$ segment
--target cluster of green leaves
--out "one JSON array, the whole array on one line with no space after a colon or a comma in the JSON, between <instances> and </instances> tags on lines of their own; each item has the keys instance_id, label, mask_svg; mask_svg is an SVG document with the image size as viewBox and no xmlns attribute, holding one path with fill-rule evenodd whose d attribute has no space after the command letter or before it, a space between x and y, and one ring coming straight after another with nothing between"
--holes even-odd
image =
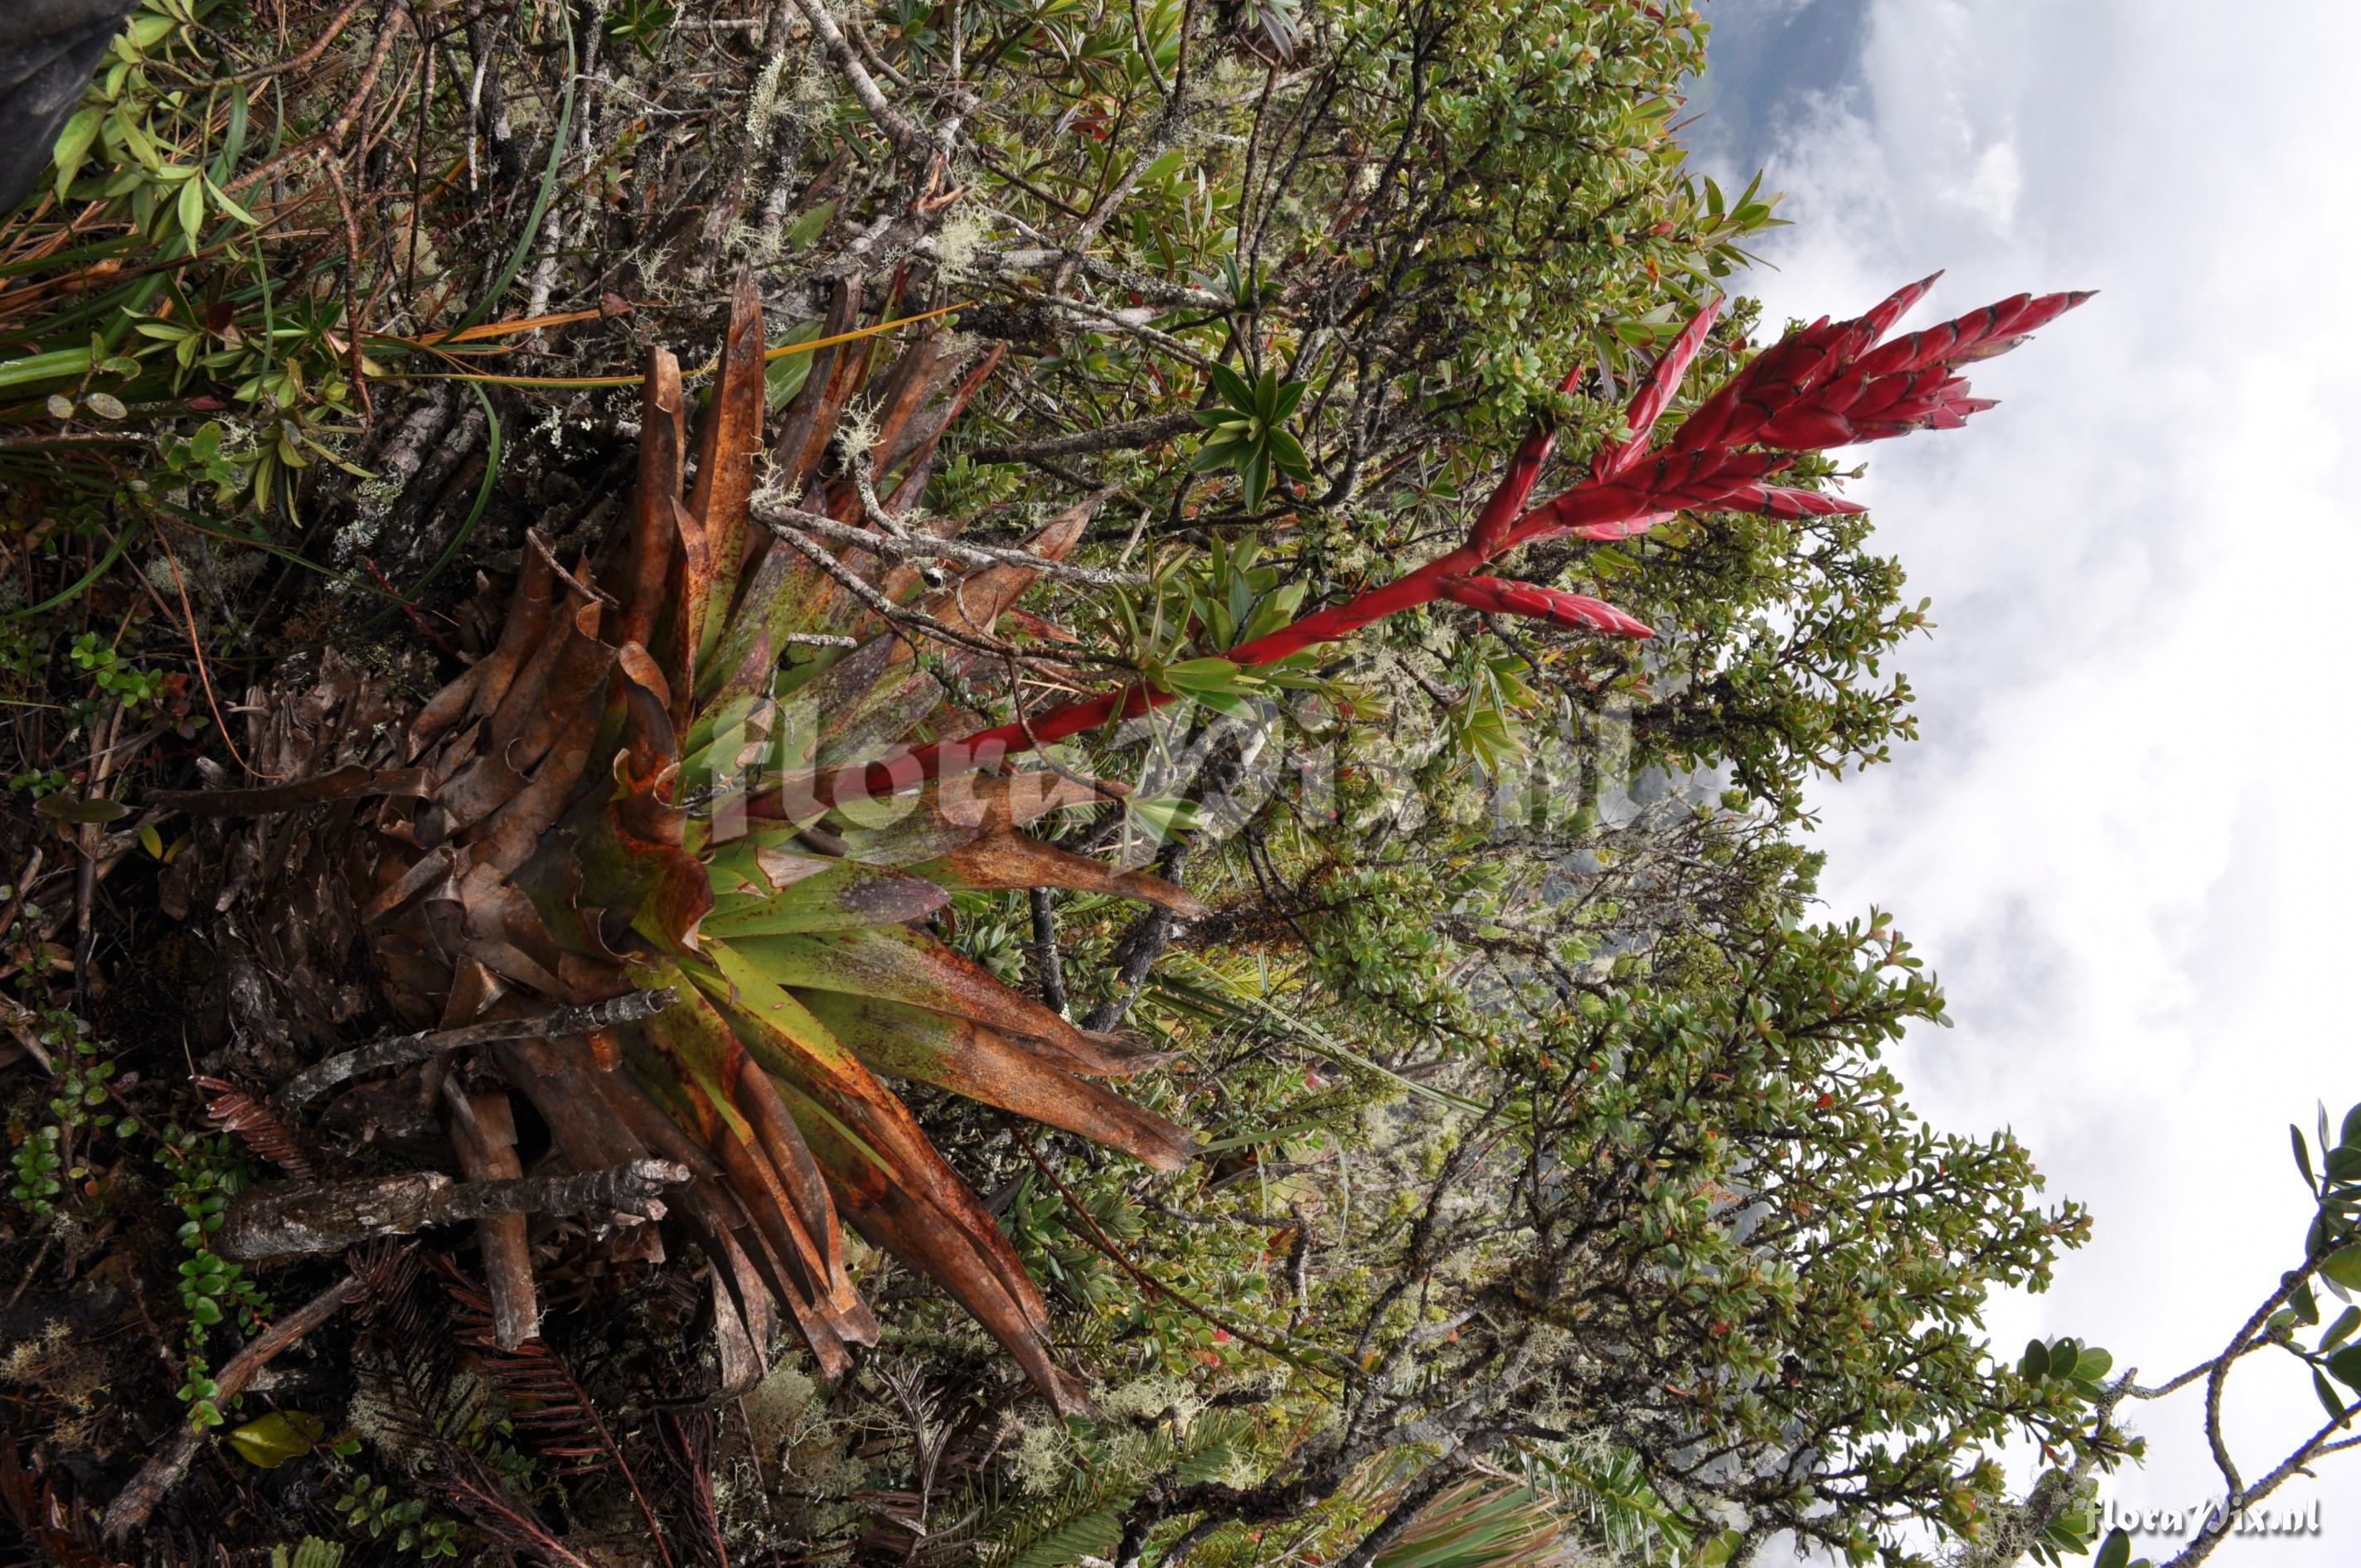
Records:
<instances>
[{"instance_id":1,"label":"cluster of green leaves","mask_svg":"<svg viewBox=\"0 0 2361 1568\"><path fill-rule=\"evenodd\" d=\"M2332 1421L2343 1421L2361 1407L2361 1343L2354 1338L2361 1327L2361 1305L2353 1304L2361 1288L2361 1104L2347 1112L2331 1142L2331 1124L2323 1106L2316 1132L2322 1157L2317 1173L2302 1130L2292 1125L2290 1130L2298 1169L2317 1207L2305 1236L2305 1253L2320 1280L2345 1307L2308 1350L2291 1343L2293 1330L2321 1325L2321 1308L2310 1279L2293 1272L2283 1285L2286 1302L2272 1316L2271 1329L2289 1337L2290 1347L2309 1365L2315 1392ZM2337 1385L2354 1392L2340 1395Z\"/></svg>"},{"instance_id":2,"label":"cluster of green leaves","mask_svg":"<svg viewBox=\"0 0 2361 1568\"><path fill-rule=\"evenodd\" d=\"M34 280L71 271L101 286L78 289L43 315L9 322L10 338L33 349L0 362L0 387L49 388L40 407L58 436L72 435L85 413L109 425L170 428L188 414L192 383L247 416L232 453L241 498L261 510L280 500L292 476L331 449L348 427L354 401L345 356L331 340L335 317L290 278L273 278L274 252L258 218L228 192L239 170L267 152L275 130L253 123L247 87L207 83L206 26L224 0L143 0L61 134L55 154L54 222L65 240L93 233L108 236L58 247L22 243L45 232L38 224L19 232L23 258L0 261L0 271ZM85 462L61 444L62 478L97 500L148 493L133 472Z\"/></svg>"},{"instance_id":3,"label":"cluster of green leaves","mask_svg":"<svg viewBox=\"0 0 2361 1568\"><path fill-rule=\"evenodd\" d=\"M228 164L185 160L183 110L188 80L175 57L192 42L200 28L200 6L192 0L148 0L112 43L82 106L63 124L54 152L55 196L65 202L95 150L102 153L108 172L91 194L99 199L128 198L135 225L152 245L161 247L177 236L192 245L204 243L208 208L252 227L256 218L222 189ZM243 104L235 100L230 113L243 116Z\"/></svg>"},{"instance_id":4,"label":"cluster of green leaves","mask_svg":"<svg viewBox=\"0 0 2361 1568\"><path fill-rule=\"evenodd\" d=\"M1855 1562L1876 1553L1883 1532L1912 1515L1961 1532L1973 1527L1993 1477L1989 1448L2022 1421L2065 1443L2079 1435L2080 1388L2037 1387L1989 1361L1975 1329L1986 1290L2045 1286L2056 1253L2087 1234L2088 1217L2073 1204L2043 1211L2028 1196L2040 1183L2024 1149L2004 1134L1982 1140L1938 1134L1912 1118L1878 1052L1910 1023L1940 1021L1940 996L1882 916L1868 922L1751 934L1723 951L1689 938L1650 984L1578 1003L1574 1022L1530 1031L1515 1048L1528 1065L1532 1135L1568 1168L1622 1168L1620 1150L1650 1149L1609 1242L1587 1240L1570 1255L1543 1252L1571 1276L1526 1275L1535 1308L1619 1336L1653 1325L1663 1347L1648 1367L1664 1393L1623 1389L1640 1407L1686 1411L1703 1432L1740 1452L1791 1446L1799 1426L1831 1471L1794 1498L1841 1503L1818 1539ZM1602 1277L1632 1282L1633 1299L1587 1301L1574 1281Z\"/></svg>"},{"instance_id":5,"label":"cluster of green leaves","mask_svg":"<svg viewBox=\"0 0 2361 1568\"><path fill-rule=\"evenodd\" d=\"M1105 634L1151 685L1218 714L1243 715L1254 701L1282 692L1317 692L1338 696L1341 689L1317 674L1322 654L1312 649L1248 668L1224 655L1226 651L1288 625L1301 609L1308 586L1264 554L1261 540L1247 532L1235 537L1215 536L1203 553L1176 553L1164 558L1153 587L1140 602L1119 593L1106 601Z\"/></svg>"},{"instance_id":6,"label":"cluster of green leaves","mask_svg":"<svg viewBox=\"0 0 2361 1568\"><path fill-rule=\"evenodd\" d=\"M106 1055L84 1022L65 1010L51 1008L38 1017L38 1036L57 1067L45 1101L49 1117L15 1133L11 1158L17 1176L9 1194L40 1221L55 1220L69 1184L79 1184L89 1179L88 1143L99 1135L127 1136L137 1131L137 1122L127 1114L107 1116L117 1063Z\"/></svg>"},{"instance_id":7,"label":"cluster of green leaves","mask_svg":"<svg viewBox=\"0 0 2361 1568\"><path fill-rule=\"evenodd\" d=\"M389 1486L363 1471L354 1473L334 1507L351 1533L374 1541L390 1540L397 1552L415 1554L423 1563L458 1557L457 1525L454 1520L429 1513L424 1499L413 1495L396 1496Z\"/></svg>"},{"instance_id":8,"label":"cluster of green leaves","mask_svg":"<svg viewBox=\"0 0 2361 1568\"><path fill-rule=\"evenodd\" d=\"M170 1200L183 1216L177 1234L187 1253L178 1266L179 1291L187 1320L183 1348L184 1380L179 1392L193 1425L211 1428L224 1424L218 1386L211 1376L206 1350L214 1327L232 1321L248 1336L259 1332L270 1309L269 1299L243 1266L214 1252L210 1238L223 1224L229 1198L250 1182L250 1172L225 1134L204 1136L173 1125L163 1129L156 1153L168 1176Z\"/></svg>"},{"instance_id":9,"label":"cluster of green leaves","mask_svg":"<svg viewBox=\"0 0 2361 1568\"><path fill-rule=\"evenodd\" d=\"M351 337L326 260L307 251L298 214L317 192L267 186L268 202L240 182L314 123L284 84L259 92L230 79L251 56L221 54L219 39L245 30L242 8L225 0L142 0L115 38L56 145L54 179L13 221L0 256L1 389L0 533L14 565L0 614L0 695L26 723L16 733L27 773L48 762L44 749L82 736L115 710L191 736L204 720L190 671L153 658L149 628L171 639L171 656L185 661L191 639L216 642L205 588L181 569L200 534L230 551L280 552L300 482L358 429ZM179 550L145 588L125 579L172 544ZM224 616L223 641L235 641L238 621Z\"/></svg>"},{"instance_id":10,"label":"cluster of green leaves","mask_svg":"<svg viewBox=\"0 0 2361 1568\"><path fill-rule=\"evenodd\" d=\"M1252 1419L1231 1412L1170 1407L1100 1420L1071 1418L1056 1432L1052 1446L1063 1469L1058 1484L1042 1486L1037 1475L1033 1491L1007 1485L978 1486L958 1499L955 1516L970 1519L973 1534L991 1542L995 1568L1060 1568L1114 1552L1122 1538L1125 1509L1150 1483L1187 1486L1213 1480L1231 1469L1253 1445Z\"/></svg>"},{"instance_id":11,"label":"cluster of green leaves","mask_svg":"<svg viewBox=\"0 0 2361 1568\"><path fill-rule=\"evenodd\" d=\"M1205 431L1191 467L1199 471L1229 468L1239 475L1243 504L1249 512L1259 510L1276 475L1301 482L1311 477L1310 465L1300 442L1284 428L1308 389L1302 381L1281 382L1277 370L1267 370L1252 383L1225 366L1214 365L1209 373L1221 401L1214 407L1197 411L1194 417Z\"/></svg>"}]
</instances>

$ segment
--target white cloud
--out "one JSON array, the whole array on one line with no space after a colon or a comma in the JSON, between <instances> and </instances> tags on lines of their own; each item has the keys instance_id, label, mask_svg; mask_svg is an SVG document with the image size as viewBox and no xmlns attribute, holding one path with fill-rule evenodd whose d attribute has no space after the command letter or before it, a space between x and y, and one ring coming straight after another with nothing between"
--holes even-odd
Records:
<instances>
[{"instance_id":1,"label":"white cloud","mask_svg":"<svg viewBox=\"0 0 2361 1568\"><path fill-rule=\"evenodd\" d=\"M1856 311L1906 278L1951 268L1918 324L2029 288L2101 287L2103 295L2011 357L1978 367L1977 390L2007 400L1963 431L1868 447L1864 494L1940 626L1904 661L1920 692L1926 738L1894 764L1821 792L1832 907L1892 906L1948 982L1958 1029L1913 1041L1904 1069L1933 1120L1961 1130L2014 1124L2064 1194L2095 1206L2100 1234L2047 1298L2004 1305L1993 1326L2004 1344L2037 1332L2088 1335L2158 1377L2212 1353L2293 1259L2306 1215L2286 1148L2285 1122L2361 1101L2361 1029L2347 1001L2361 942L2361 846L2342 794L2358 766L2361 541L2350 485L2361 305L2347 259L2361 231L2361 119L2352 110L2349 61L2361 57L2361 5L2308 7L2300 18L2196 0L1881 0L1852 95L1819 103L1773 156L1770 184L1791 192L1771 272L1752 280L1776 317ZM2251 1473L2320 1419L2306 1379L2290 1366L2260 1366L2229 1409ZM2115 1491L2149 1507L2185 1502L2213 1481L2191 1403L2143 1410L2156 1456ZM2326 1538L2270 1543L2268 1563L2298 1568L2361 1557L2361 1465L2348 1455L2325 1480ZM2238 1568L2267 1554L2234 1541L2214 1559Z\"/></svg>"}]
</instances>

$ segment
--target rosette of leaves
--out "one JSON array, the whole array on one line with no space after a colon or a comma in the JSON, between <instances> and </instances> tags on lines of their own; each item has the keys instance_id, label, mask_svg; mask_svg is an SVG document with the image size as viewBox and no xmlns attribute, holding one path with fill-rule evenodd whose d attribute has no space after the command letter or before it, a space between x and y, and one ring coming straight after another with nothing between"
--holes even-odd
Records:
<instances>
[{"instance_id":1,"label":"rosette of leaves","mask_svg":"<svg viewBox=\"0 0 2361 1568\"><path fill-rule=\"evenodd\" d=\"M1226 366L1211 366L1210 377L1220 404L1194 411L1193 417L1205 431L1191 466L1198 473L1233 468L1241 479L1244 505L1249 511L1259 508L1277 473L1301 481L1310 477L1309 461L1299 441L1283 427L1304 397L1306 382L1281 382L1276 371L1267 370L1251 382Z\"/></svg>"},{"instance_id":2,"label":"rosette of leaves","mask_svg":"<svg viewBox=\"0 0 2361 1568\"><path fill-rule=\"evenodd\" d=\"M741 280L694 454L692 486L682 376L670 353L649 354L635 486L623 524L590 557L569 566L532 539L496 641L408 720L399 755L319 779L184 799L211 813L267 811L324 797L380 797L352 861L360 916L388 1002L415 1025L450 1027L667 987L678 1000L643 1021L568 1039L510 1039L489 1047L493 1063L542 1116L562 1154L585 1171L654 1155L695 1173L672 1207L714 1264L723 1376L752 1379L783 1309L831 1377L878 1332L847 1272L839 1221L940 1284L989 1330L1061 1409L1083 1404L1049 1354L1042 1298L983 1204L935 1149L887 1080L928 1082L1171 1168L1191 1157L1191 1135L1095 1081L1135 1072L1148 1060L1015 991L924 928L954 892L1054 885L1106 891L1201 914L1178 886L1050 847L1019 830L1046 813L1101 797L1058 773L1009 771L828 805L792 785L959 727L942 684L990 657L969 642L924 641L878 622L849 576L979 642L1038 575L1030 565L994 565L930 593L913 572L850 549L833 562L752 523L751 505L765 425L765 356L758 298ZM941 431L994 364L962 365L929 325L873 377L872 341L822 347L770 433L770 482L809 510L858 519L858 491L820 471L845 406L865 391L876 415L869 460L893 507L923 491ZM1029 546L1052 560L1080 539L1087 508L1057 518ZM845 285L819 342L849 334L861 292ZM798 640L858 639L850 652Z\"/></svg>"}]
</instances>

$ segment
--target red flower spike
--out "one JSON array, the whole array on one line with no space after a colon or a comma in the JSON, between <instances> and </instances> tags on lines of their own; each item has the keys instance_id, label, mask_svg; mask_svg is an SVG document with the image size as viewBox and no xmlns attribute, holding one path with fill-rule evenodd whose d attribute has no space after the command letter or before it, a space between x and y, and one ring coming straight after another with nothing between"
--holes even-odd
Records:
<instances>
[{"instance_id":1,"label":"red flower spike","mask_svg":"<svg viewBox=\"0 0 2361 1568\"><path fill-rule=\"evenodd\" d=\"M1653 637L1653 630L1645 622L1598 599L1557 589L1488 576L1453 576L1440 580L1442 595L1455 603L1487 612L1513 614L1569 627L1587 628L1635 638Z\"/></svg>"},{"instance_id":2,"label":"red flower spike","mask_svg":"<svg viewBox=\"0 0 2361 1568\"><path fill-rule=\"evenodd\" d=\"M1999 343L2019 339L2092 297L2092 291L2070 291L2040 296L2019 295L1875 348L1863 356L1853 367L1853 373L1866 378L1960 361L1987 344L2000 353Z\"/></svg>"},{"instance_id":3,"label":"red flower spike","mask_svg":"<svg viewBox=\"0 0 2361 1568\"><path fill-rule=\"evenodd\" d=\"M1796 453L1960 424L1993 402L1971 396L1956 367L2011 349L2035 329L2092 297L2088 291L2018 296L1931 329L1872 346L1934 283L1932 276L1897 291L1859 318L1833 323L1825 317L1773 344L1696 408L1665 446L1643 462L1646 436L1703 341L1712 311L1700 312L1647 378L1626 416L1631 436L1606 447L1586 480L1551 500L1521 512L1554 442L1545 428L1526 437L1461 547L1393 580L1226 652L1241 668L1268 663L1436 598L1636 636L1648 629L1623 612L1580 596L1468 575L1472 568L1525 543L1566 536L1603 542L1632 536L1682 510L1747 510L1789 520L1864 510L1841 498L1763 482L1793 460L1775 452L1738 450L1752 443ZM852 767L814 786L820 799L894 794L921 780L996 765L1009 755L1174 701L1175 692L1137 684L972 735Z\"/></svg>"},{"instance_id":4,"label":"red flower spike","mask_svg":"<svg viewBox=\"0 0 2361 1568\"><path fill-rule=\"evenodd\" d=\"M1599 479L1612 478L1645 453L1652 430L1679 386L1682 377L1702 349L1709 329L1720 312L1723 301L1718 297L1708 302L1692 319L1643 380L1625 416L1629 438L1602 445L1593 463L1593 477Z\"/></svg>"},{"instance_id":5,"label":"red flower spike","mask_svg":"<svg viewBox=\"0 0 2361 1568\"><path fill-rule=\"evenodd\" d=\"M1485 556L1493 553L1509 526L1522 513L1540 471L1554 449L1556 433L1554 423L1541 423L1524 438L1510 460L1508 470L1471 527L1468 546ZM1558 388L1560 393L1571 393L1578 383L1584 368L1579 365L1568 372Z\"/></svg>"}]
</instances>

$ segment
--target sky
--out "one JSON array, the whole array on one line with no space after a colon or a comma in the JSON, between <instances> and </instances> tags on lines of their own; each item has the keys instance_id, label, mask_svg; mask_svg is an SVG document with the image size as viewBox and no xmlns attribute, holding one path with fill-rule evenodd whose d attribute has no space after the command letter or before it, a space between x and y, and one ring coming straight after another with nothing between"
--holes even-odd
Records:
<instances>
[{"instance_id":1,"label":"sky","mask_svg":"<svg viewBox=\"0 0 2361 1568\"><path fill-rule=\"evenodd\" d=\"M1990 1319L1997 1345L2073 1332L2157 1382L2215 1352L2299 1256L2308 1214L2285 1128L2361 1102L2361 835L2343 821L2343 787L2356 777L2361 528L2352 486L2361 340L2361 115L2354 108L2361 4L2235 5L2205 0L1710 0L1709 71L1694 97L1693 155L1724 177L1764 168L1787 219L1742 287L1766 300L1768 319L1855 313L1908 279L1949 269L1906 325L1924 325L2019 291L2096 287L2102 295L2007 357L1974 367L1975 391L2004 400L1963 429L1861 448L1870 471L1855 487L1938 624L1901 660L1918 692L1923 738L1890 764L1818 792L1831 915L1888 907L1945 981L1955 1028L1914 1036L1896 1058L1922 1113L1950 1131L2012 1126L2037 1154L2054 1196L2090 1203L2098 1232L2045 1296L2001 1301ZM2137 1409L2152 1458L2107 1487L2124 1508L2182 1507L2217 1487L2192 1396ZM2232 1447L2252 1476L2322 1419L2304 1373L2276 1355L2233 1378L2226 1408ZM2290 1486L2280 1499L2323 1498L2322 1539L2226 1541L2213 1563L2281 1568L2361 1563L2361 1453L2332 1459L2317 1495ZM2149 1537L2134 1546L2163 1562L2172 1543Z\"/></svg>"}]
</instances>

